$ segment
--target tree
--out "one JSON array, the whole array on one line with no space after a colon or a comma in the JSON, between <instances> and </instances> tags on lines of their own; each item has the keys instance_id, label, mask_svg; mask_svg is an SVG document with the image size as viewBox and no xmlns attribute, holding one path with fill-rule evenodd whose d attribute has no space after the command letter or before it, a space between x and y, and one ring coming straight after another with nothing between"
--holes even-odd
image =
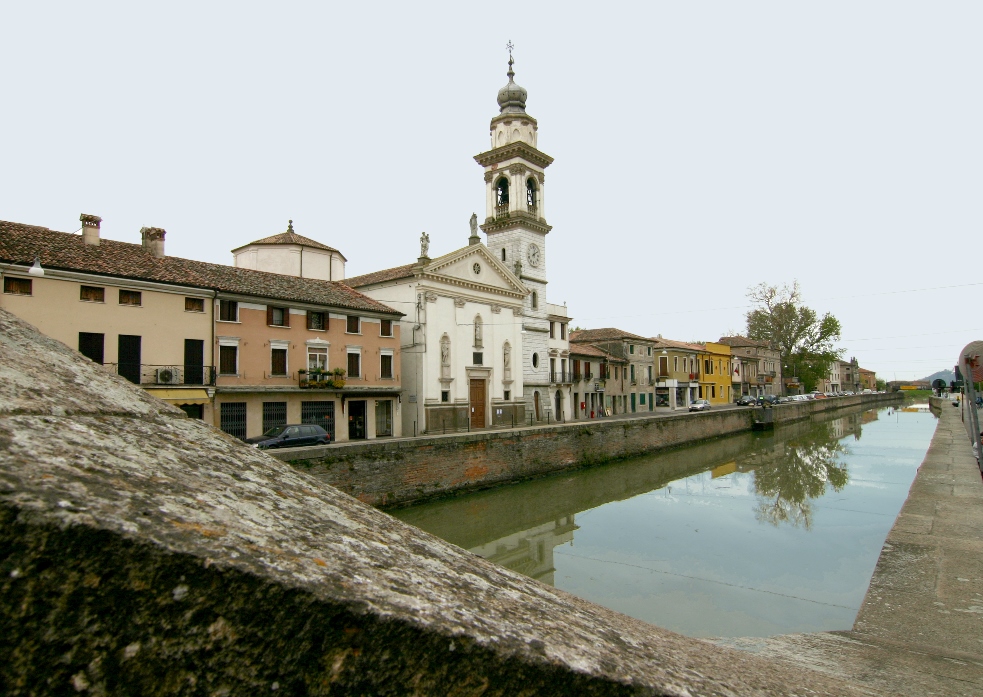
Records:
<instances>
[{"instance_id":1,"label":"tree","mask_svg":"<svg viewBox=\"0 0 983 697\"><path fill-rule=\"evenodd\" d=\"M763 283L748 289L748 298L752 301L753 309L746 314L748 338L767 341L779 351L784 377L797 376L808 390L814 389L816 384L829 373L832 362L842 357L842 350L835 350L834 343L839 339L841 328L839 321L829 313L820 317L816 311L802 304L800 286L795 280L792 285L774 286Z\"/></svg>"}]
</instances>

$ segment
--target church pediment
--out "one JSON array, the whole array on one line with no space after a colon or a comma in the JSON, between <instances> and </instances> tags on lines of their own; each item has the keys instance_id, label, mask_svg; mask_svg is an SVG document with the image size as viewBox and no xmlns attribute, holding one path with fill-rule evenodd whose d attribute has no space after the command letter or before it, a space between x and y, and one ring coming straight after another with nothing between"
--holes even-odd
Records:
<instances>
[{"instance_id":1,"label":"church pediment","mask_svg":"<svg viewBox=\"0 0 983 697\"><path fill-rule=\"evenodd\" d=\"M460 249L432 261L422 269L423 274L434 280L442 281L455 285L518 296L525 296L529 291L516 276L502 263L493 256L483 244L475 244Z\"/></svg>"}]
</instances>

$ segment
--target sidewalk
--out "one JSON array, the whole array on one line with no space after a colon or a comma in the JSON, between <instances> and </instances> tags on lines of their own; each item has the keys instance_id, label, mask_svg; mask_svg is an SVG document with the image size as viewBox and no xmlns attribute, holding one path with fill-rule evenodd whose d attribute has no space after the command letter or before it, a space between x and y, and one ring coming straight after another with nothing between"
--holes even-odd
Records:
<instances>
[{"instance_id":1,"label":"sidewalk","mask_svg":"<svg viewBox=\"0 0 983 697\"><path fill-rule=\"evenodd\" d=\"M863 604L851 631L730 641L726 644L830 674L893 695L928 695L983 696L983 484L958 410L945 403L931 445L912 485L908 497L884 545Z\"/></svg>"}]
</instances>

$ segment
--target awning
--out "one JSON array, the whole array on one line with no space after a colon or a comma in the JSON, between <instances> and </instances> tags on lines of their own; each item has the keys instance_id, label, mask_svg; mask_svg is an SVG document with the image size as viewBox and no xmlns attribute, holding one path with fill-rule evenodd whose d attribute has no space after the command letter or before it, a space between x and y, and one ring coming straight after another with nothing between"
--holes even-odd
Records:
<instances>
[{"instance_id":1,"label":"awning","mask_svg":"<svg viewBox=\"0 0 983 697\"><path fill-rule=\"evenodd\" d=\"M164 389L148 388L146 391L150 394L162 400L176 404L207 404L211 401L206 390L202 389Z\"/></svg>"}]
</instances>

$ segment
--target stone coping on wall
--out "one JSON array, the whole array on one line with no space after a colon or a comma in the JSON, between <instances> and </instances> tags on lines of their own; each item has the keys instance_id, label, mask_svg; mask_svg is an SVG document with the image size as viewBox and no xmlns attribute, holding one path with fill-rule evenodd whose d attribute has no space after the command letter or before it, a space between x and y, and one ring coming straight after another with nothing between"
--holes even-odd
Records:
<instances>
[{"instance_id":1,"label":"stone coping on wall","mask_svg":"<svg viewBox=\"0 0 983 697\"><path fill-rule=\"evenodd\" d=\"M861 695L850 683L677 635L593 604L494 565L378 511L162 403L0 310L0 613L0 682L6 695L101 694L182 695L296 694L319 695L732 695Z\"/></svg>"}]
</instances>

